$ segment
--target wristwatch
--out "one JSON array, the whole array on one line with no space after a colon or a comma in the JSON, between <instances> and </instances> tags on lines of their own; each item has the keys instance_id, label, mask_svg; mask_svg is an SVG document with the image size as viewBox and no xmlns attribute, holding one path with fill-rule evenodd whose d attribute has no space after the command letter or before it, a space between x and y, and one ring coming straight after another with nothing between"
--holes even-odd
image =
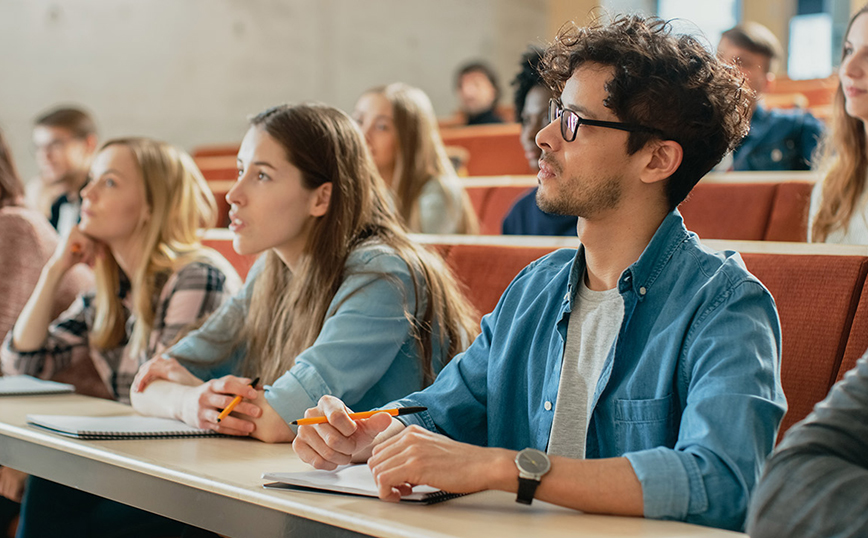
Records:
<instances>
[{"instance_id":1,"label":"wristwatch","mask_svg":"<svg viewBox=\"0 0 868 538\"><path fill-rule=\"evenodd\" d=\"M532 448L526 448L518 453L515 459L515 463L519 472L519 481L518 492L516 502L531 505L535 492L542 478L551 468L551 463L549 457L542 451Z\"/></svg>"}]
</instances>

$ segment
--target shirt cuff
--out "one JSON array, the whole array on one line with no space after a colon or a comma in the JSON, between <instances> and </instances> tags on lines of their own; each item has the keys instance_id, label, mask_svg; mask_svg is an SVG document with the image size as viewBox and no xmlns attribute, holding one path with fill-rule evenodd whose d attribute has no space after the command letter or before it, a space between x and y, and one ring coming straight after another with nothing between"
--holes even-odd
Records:
<instances>
[{"instance_id":1,"label":"shirt cuff","mask_svg":"<svg viewBox=\"0 0 868 538\"><path fill-rule=\"evenodd\" d=\"M265 398L271 406L290 426L293 432L297 433L297 427L289 423L303 417L308 408L315 407L322 395L331 394L331 390L315 368L305 363L296 363L289 371L276 380L274 384L265 386Z\"/></svg>"},{"instance_id":2,"label":"shirt cuff","mask_svg":"<svg viewBox=\"0 0 868 538\"><path fill-rule=\"evenodd\" d=\"M428 410L408 415L394 417L406 426L416 425L433 432L438 432L438 429ZM409 407L424 407L424 405L406 398L385 405L379 409L385 409Z\"/></svg>"},{"instance_id":3,"label":"shirt cuff","mask_svg":"<svg viewBox=\"0 0 868 538\"><path fill-rule=\"evenodd\" d=\"M673 449L662 447L629 453L625 454L642 486L645 518L686 520L689 513L703 512L707 509L708 503L699 469L694 462L684 460L692 456L679 453Z\"/></svg>"}]
</instances>

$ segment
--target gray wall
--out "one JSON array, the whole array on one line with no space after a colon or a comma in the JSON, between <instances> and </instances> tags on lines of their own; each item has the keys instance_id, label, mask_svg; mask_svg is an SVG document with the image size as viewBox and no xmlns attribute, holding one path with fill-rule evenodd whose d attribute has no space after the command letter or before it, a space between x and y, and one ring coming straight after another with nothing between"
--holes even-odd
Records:
<instances>
[{"instance_id":1,"label":"gray wall","mask_svg":"<svg viewBox=\"0 0 868 538\"><path fill-rule=\"evenodd\" d=\"M103 138L125 135L144 135L165 139L188 149L199 144L239 141L245 129L246 116L275 103L318 99L349 111L363 89L398 79L423 88L432 99L438 115L447 116L456 108L451 81L454 68L465 60L482 57L490 61L501 76L505 99L520 55L528 43L546 40L547 0L0 0L0 124L10 141L22 176L29 179L36 171L30 146L30 129L35 115L59 103L77 103L94 112Z\"/></svg>"}]
</instances>

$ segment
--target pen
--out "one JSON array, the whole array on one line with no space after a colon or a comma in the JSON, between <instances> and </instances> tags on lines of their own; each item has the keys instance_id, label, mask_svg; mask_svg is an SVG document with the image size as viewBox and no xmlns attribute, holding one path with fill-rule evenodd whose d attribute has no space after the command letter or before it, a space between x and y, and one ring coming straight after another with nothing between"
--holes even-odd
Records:
<instances>
[{"instance_id":1,"label":"pen","mask_svg":"<svg viewBox=\"0 0 868 538\"><path fill-rule=\"evenodd\" d=\"M386 413L392 416L407 415L426 411L428 407L405 407L393 409L382 409L363 412L352 413L348 414L351 419L361 419L368 418L377 413ZM305 425L322 424L328 422L327 417L323 416L318 417L304 418L291 422L292 425Z\"/></svg>"},{"instance_id":2,"label":"pen","mask_svg":"<svg viewBox=\"0 0 868 538\"><path fill-rule=\"evenodd\" d=\"M223 419L242 401L243 397L241 395L237 395L229 404L226 408L221 411L217 418L218 423ZM260 379L261 378L257 377L250 383L249 387L255 388Z\"/></svg>"}]
</instances>

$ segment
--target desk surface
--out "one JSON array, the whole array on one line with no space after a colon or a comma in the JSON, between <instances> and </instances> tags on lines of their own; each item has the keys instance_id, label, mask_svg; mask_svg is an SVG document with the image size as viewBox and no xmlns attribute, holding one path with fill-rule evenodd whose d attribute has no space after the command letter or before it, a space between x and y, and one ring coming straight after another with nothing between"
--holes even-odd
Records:
<instances>
[{"instance_id":1,"label":"desk surface","mask_svg":"<svg viewBox=\"0 0 868 538\"><path fill-rule=\"evenodd\" d=\"M295 455L289 445L269 445L252 440L227 438L118 441L81 441L62 437L26 425L26 414L60 414L101 416L131 414L131 408L117 403L75 395L0 397L0 464L8 466L235 537L326 534L333 536L433 537L460 536L472 537L487 536L526 538L530 536L647 537L707 537L744 535L680 523L584 514L538 501L529 507L516 504L513 495L502 492L484 492L429 506L384 503L379 500L326 494L263 490L262 472L310 470Z\"/></svg>"}]
</instances>

